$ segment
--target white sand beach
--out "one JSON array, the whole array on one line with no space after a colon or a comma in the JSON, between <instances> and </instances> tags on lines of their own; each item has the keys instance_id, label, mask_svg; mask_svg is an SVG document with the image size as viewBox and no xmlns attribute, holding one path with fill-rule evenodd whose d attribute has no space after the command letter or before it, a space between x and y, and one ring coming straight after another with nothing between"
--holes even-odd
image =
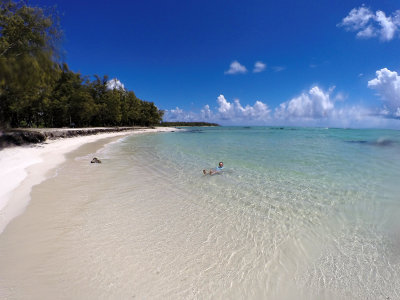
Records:
<instances>
[{"instance_id":1,"label":"white sand beach","mask_svg":"<svg viewBox=\"0 0 400 300\"><path fill-rule=\"evenodd\" d=\"M30 192L33 186L38 184L51 175L49 171L53 169L65 160L65 155L85 144L104 140L104 144L117 140L128 135L135 134L176 131L176 128L166 127L158 127L156 128L136 129L131 131L127 131L97 134L88 136L80 136L71 138L47 140L45 143L25 146L7 148L0 151L0 234L12 219L23 212L30 199Z\"/></svg>"},{"instance_id":2,"label":"white sand beach","mask_svg":"<svg viewBox=\"0 0 400 300\"><path fill-rule=\"evenodd\" d=\"M144 134L124 133L100 135L51 141L40 146L12 148L0 152L3 191L2 198L3 231L0 235L0 299L320 299L399 299L400 291L399 230L398 177L400 166L398 162L400 138L397 132L383 132L352 130L293 129L223 127L187 129L183 132ZM226 170L218 176L204 176L201 170L212 167L222 159ZM392 146L376 146L373 142L385 135L391 136ZM101 158L102 164L90 164L93 157ZM371 143L348 143L349 137L356 141L371 141Z\"/></svg>"}]
</instances>

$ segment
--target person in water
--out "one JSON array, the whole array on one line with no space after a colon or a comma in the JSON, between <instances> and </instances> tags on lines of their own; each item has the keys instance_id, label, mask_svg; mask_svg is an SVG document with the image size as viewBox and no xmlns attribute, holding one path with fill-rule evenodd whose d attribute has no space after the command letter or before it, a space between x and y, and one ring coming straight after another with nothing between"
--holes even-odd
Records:
<instances>
[{"instance_id":1,"label":"person in water","mask_svg":"<svg viewBox=\"0 0 400 300\"><path fill-rule=\"evenodd\" d=\"M214 169L210 169L209 171L203 170L203 174L205 175L210 174L208 175L213 175L221 172L224 168L223 162L219 162L218 166Z\"/></svg>"}]
</instances>

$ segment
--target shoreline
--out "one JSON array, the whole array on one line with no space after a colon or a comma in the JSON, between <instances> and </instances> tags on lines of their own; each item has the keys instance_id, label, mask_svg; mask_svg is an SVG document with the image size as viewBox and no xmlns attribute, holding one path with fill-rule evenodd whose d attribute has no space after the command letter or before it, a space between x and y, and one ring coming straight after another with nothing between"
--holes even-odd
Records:
<instances>
[{"instance_id":1,"label":"shoreline","mask_svg":"<svg viewBox=\"0 0 400 300\"><path fill-rule=\"evenodd\" d=\"M130 127L98 127L76 128L15 128L7 130L0 130L0 151L6 148L27 145L42 143L48 140L63 138L68 138L80 136L84 136L108 133L124 132L136 130L151 129L155 129L155 127L147 127L134 126ZM165 127L157 127L161 129Z\"/></svg>"},{"instance_id":2,"label":"shoreline","mask_svg":"<svg viewBox=\"0 0 400 300\"><path fill-rule=\"evenodd\" d=\"M103 146L109 143L129 135L146 133L173 132L178 129L171 127L158 127L154 128L127 129L123 131L118 131L97 133L90 135L69 136L69 138L55 137L54 134L56 131L62 134L65 130L49 130L54 136L43 143L12 147L8 147L0 151L0 234L2 233L11 220L22 213L29 203L32 187L42 182L51 176L50 171L54 169L66 160L65 155L73 151L86 144L97 142L104 140ZM74 129L78 132L83 129Z\"/></svg>"}]
</instances>

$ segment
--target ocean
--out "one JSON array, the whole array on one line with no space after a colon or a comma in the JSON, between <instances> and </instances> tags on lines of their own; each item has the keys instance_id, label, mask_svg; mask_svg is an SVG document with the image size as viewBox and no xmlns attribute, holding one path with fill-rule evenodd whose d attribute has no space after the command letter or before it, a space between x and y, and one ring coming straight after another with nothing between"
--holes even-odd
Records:
<instances>
[{"instance_id":1,"label":"ocean","mask_svg":"<svg viewBox=\"0 0 400 300\"><path fill-rule=\"evenodd\" d=\"M173 132L129 136L100 148L88 144L69 154L66 161L55 170L50 178L33 188L31 201L25 213L13 220L0 237L0 295L12 299L296 299L400 299L400 131L391 130L277 127L199 127ZM212 176L203 174L202 170L216 167L219 161L224 161L224 172ZM94 155L102 160L102 164L89 164Z\"/></svg>"}]
</instances>

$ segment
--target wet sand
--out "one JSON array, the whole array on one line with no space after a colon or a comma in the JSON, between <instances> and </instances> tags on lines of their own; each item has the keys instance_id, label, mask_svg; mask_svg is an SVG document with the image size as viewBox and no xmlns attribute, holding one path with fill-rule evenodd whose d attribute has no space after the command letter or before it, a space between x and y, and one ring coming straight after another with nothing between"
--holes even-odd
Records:
<instances>
[{"instance_id":1,"label":"wet sand","mask_svg":"<svg viewBox=\"0 0 400 300\"><path fill-rule=\"evenodd\" d=\"M82 136L64 139L49 140L45 143L36 145L19 147L7 148L0 151L0 234L12 219L23 212L30 199L29 195L32 187L38 184L47 178L56 174L50 172L58 165L65 161L65 155L88 143L99 142L98 147L117 140L127 135L154 132L164 132L175 131L175 128L165 127L159 127L154 129L144 129L120 132L106 133L88 136Z\"/></svg>"}]
</instances>

